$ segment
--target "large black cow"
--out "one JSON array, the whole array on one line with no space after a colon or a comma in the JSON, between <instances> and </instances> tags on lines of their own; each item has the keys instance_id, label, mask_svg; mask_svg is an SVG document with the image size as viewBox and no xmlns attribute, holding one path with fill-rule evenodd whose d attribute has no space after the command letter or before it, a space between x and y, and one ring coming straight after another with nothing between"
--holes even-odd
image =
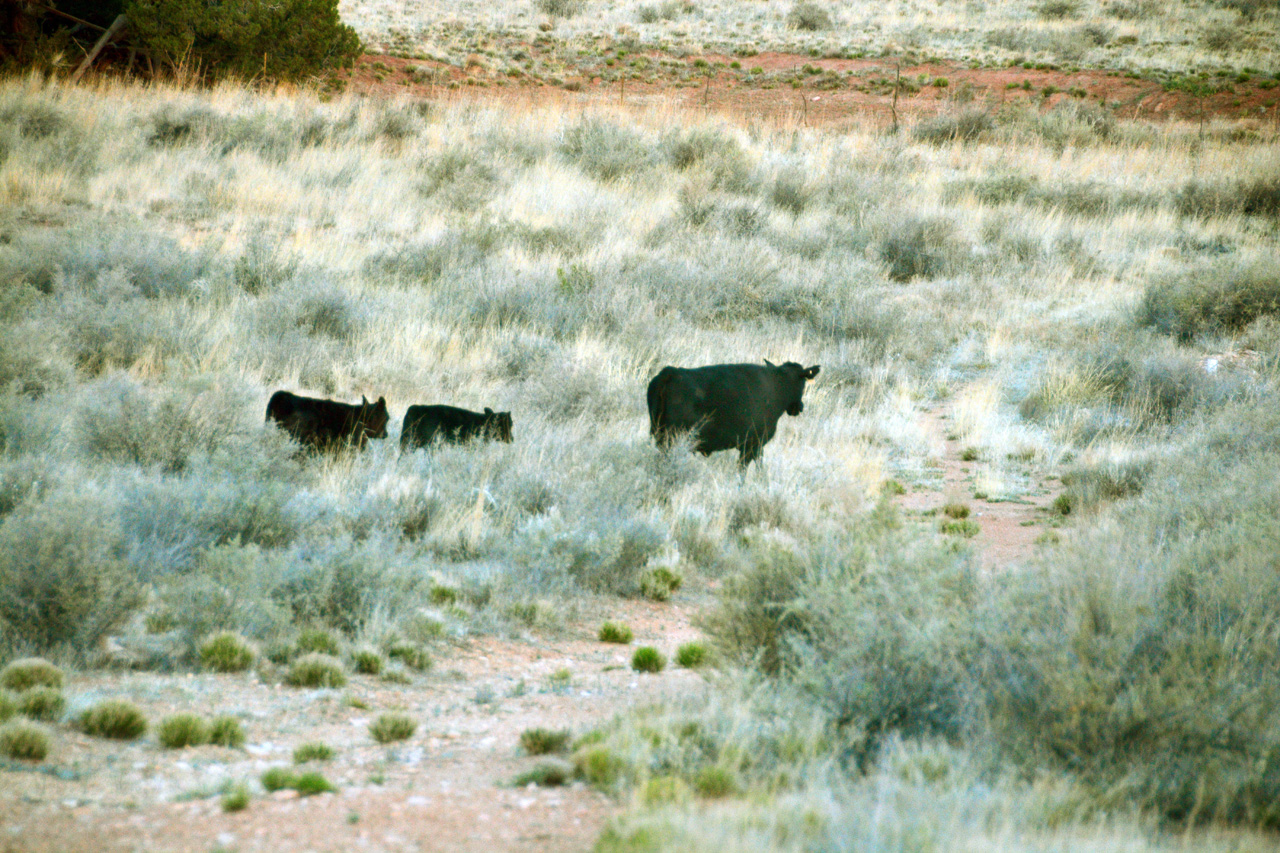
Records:
<instances>
[{"instance_id":1,"label":"large black cow","mask_svg":"<svg viewBox=\"0 0 1280 853\"><path fill-rule=\"evenodd\" d=\"M415 405L408 408L403 421L401 433L401 450L405 451L428 445L438 438L446 442L465 443L474 438L496 439L508 443L512 441L512 418L510 412L495 412L488 407L481 413L446 405Z\"/></svg>"},{"instance_id":2,"label":"large black cow","mask_svg":"<svg viewBox=\"0 0 1280 853\"><path fill-rule=\"evenodd\" d=\"M315 450L328 450L350 445L363 447L369 438L380 439L387 437L388 412L384 398L380 397L376 403L370 403L363 397L360 405L349 404L297 395L282 390L274 393L269 401L266 412L266 422L274 421L300 443Z\"/></svg>"},{"instance_id":3,"label":"large black cow","mask_svg":"<svg viewBox=\"0 0 1280 853\"><path fill-rule=\"evenodd\" d=\"M664 367L650 383L647 394L651 434L660 446L669 446L681 432L696 430L695 450L706 456L715 451L737 448L740 452L740 464L744 467L757 458L776 432L777 422L783 412L796 417L802 412L805 383L819 374L819 366L805 367L792 361L776 366L766 360L764 365L744 364L725 364L691 368Z\"/></svg>"}]
</instances>

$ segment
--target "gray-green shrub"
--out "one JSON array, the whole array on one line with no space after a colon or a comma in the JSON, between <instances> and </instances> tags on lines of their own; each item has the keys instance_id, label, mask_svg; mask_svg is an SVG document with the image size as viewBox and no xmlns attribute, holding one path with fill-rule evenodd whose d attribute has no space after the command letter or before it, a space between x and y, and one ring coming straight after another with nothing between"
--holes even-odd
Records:
<instances>
[{"instance_id":1,"label":"gray-green shrub","mask_svg":"<svg viewBox=\"0 0 1280 853\"><path fill-rule=\"evenodd\" d=\"M886 734L955 736L963 730L968 687L967 664L975 644L965 615L976 603L978 590L974 573L964 557L913 531L903 531L889 514L872 516L842 535L789 546L764 540L754 545L743 568L723 581L716 607L703 618L703 626L717 651L730 661L752 664L769 674L797 679L813 690L820 706L834 720L867 735L855 757L867 758Z\"/></svg>"},{"instance_id":2,"label":"gray-green shrub","mask_svg":"<svg viewBox=\"0 0 1280 853\"><path fill-rule=\"evenodd\" d=\"M1137 313L1138 322L1186 342L1206 333L1237 333L1259 318L1280 316L1280 261L1273 254L1245 259L1227 257L1194 266L1175 273L1160 275L1147 286Z\"/></svg>"},{"instance_id":3,"label":"gray-green shrub","mask_svg":"<svg viewBox=\"0 0 1280 853\"><path fill-rule=\"evenodd\" d=\"M814 32L831 29L834 23L830 13L825 6L813 0L798 0L787 13L786 21L789 26L798 30Z\"/></svg>"},{"instance_id":4,"label":"gray-green shrub","mask_svg":"<svg viewBox=\"0 0 1280 853\"><path fill-rule=\"evenodd\" d=\"M589 118L565 129L560 147L562 155L589 176L603 182L610 182L642 171L650 165L652 154L648 144L638 132L614 123Z\"/></svg>"},{"instance_id":5,"label":"gray-green shrub","mask_svg":"<svg viewBox=\"0 0 1280 853\"><path fill-rule=\"evenodd\" d=\"M1174 207L1183 215L1203 218L1244 214L1274 218L1280 217L1280 176L1261 177L1231 181L1216 181L1190 180L1174 193Z\"/></svg>"},{"instance_id":6,"label":"gray-green shrub","mask_svg":"<svg viewBox=\"0 0 1280 853\"><path fill-rule=\"evenodd\" d=\"M87 655L101 640L131 617L143 600L141 583L126 559L126 544L107 500L88 489L76 494L55 494L45 501L27 503L0 521L0 631L35 651L62 650L78 658Z\"/></svg>"}]
</instances>

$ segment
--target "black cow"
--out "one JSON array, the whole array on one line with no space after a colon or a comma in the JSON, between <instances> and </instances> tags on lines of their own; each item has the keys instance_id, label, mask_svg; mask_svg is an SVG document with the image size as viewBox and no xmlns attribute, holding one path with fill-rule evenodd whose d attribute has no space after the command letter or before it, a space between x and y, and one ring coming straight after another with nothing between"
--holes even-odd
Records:
<instances>
[{"instance_id":1,"label":"black cow","mask_svg":"<svg viewBox=\"0 0 1280 853\"><path fill-rule=\"evenodd\" d=\"M650 383L647 394L651 434L662 448L669 446L681 432L695 430L697 434L694 449L705 455L721 450L738 448L743 468L757 458L776 432L777 422L783 412L796 417L803 411L802 397L806 381L814 378L821 369L817 365L807 368L791 361L777 367L766 360L764 365L744 364L725 364L691 368L664 367Z\"/></svg>"},{"instance_id":2,"label":"black cow","mask_svg":"<svg viewBox=\"0 0 1280 853\"><path fill-rule=\"evenodd\" d=\"M446 405L415 405L408 408L403 421L401 433L401 452L430 444L438 438L446 442L465 443L474 438L495 439L508 443L512 441L512 417L510 412L495 412L488 407L481 413Z\"/></svg>"},{"instance_id":3,"label":"black cow","mask_svg":"<svg viewBox=\"0 0 1280 853\"><path fill-rule=\"evenodd\" d=\"M363 396L361 404L357 405L300 396L281 390L272 394L266 410L266 422L274 421L301 444L316 450L329 450L348 445L363 447L369 438L380 439L387 437L388 412L384 398L380 397L376 403L369 403Z\"/></svg>"}]
</instances>

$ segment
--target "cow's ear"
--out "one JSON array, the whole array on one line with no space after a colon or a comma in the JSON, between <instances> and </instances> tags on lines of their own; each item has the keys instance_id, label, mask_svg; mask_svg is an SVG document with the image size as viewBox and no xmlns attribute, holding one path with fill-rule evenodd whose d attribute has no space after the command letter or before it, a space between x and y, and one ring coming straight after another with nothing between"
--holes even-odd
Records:
<instances>
[{"instance_id":1,"label":"cow's ear","mask_svg":"<svg viewBox=\"0 0 1280 853\"><path fill-rule=\"evenodd\" d=\"M485 407L484 412L485 416L491 416L494 414L492 409L488 407Z\"/></svg>"},{"instance_id":2,"label":"cow's ear","mask_svg":"<svg viewBox=\"0 0 1280 853\"><path fill-rule=\"evenodd\" d=\"M362 406L368 406L369 404L368 400L367 399L363 394L362 397Z\"/></svg>"},{"instance_id":3,"label":"cow's ear","mask_svg":"<svg viewBox=\"0 0 1280 853\"><path fill-rule=\"evenodd\" d=\"M769 366L770 367L776 367L776 365L775 365L766 358L764 361L765 365Z\"/></svg>"},{"instance_id":4,"label":"cow's ear","mask_svg":"<svg viewBox=\"0 0 1280 853\"><path fill-rule=\"evenodd\" d=\"M385 397L380 396L378 400L378 405L381 409L385 410L386 408Z\"/></svg>"},{"instance_id":5,"label":"cow's ear","mask_svg":"<svg viewBox=\"0 0 1280 853\"><path fill-rule=\"evenodd\" d=\"M806 369L803 374L806 379L812 379L817 376L820 370L820 365L815 365Z\"/></svg>"}]
</instances>

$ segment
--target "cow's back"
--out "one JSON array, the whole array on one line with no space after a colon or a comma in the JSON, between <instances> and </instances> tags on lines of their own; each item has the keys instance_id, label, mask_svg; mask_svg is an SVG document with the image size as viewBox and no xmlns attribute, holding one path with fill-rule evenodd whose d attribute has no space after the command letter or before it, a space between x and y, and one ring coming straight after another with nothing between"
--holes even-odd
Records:
<instances>
[{"instance_id":1,"label":"cow's back","mask_svg":"<svg viewBox=\"0 0 1280 853\"><path fill-rule=\"evenodd\" d=\"M324 399L306 397L281 390L274 393L267 404L266 421L275 421L299 443L320 449L350 442L363 446L368 437L385 438L385 403L381 398L376 406L366 403L355 405Z\"/></svg>"},{"instance_id":2,"label":"cow's back","mask_svg":"<svg viewBox=\"0 0 1280 853\"><path fill-rule=\"evenodd\" d=\"M465 441L483 433L485 424L484 415L448 405L414 405L409 407L402 423L401 438L402 449L424 446L433 442L437 437L450 441Z\"/></svg>"},{"instance_id":3,"label":"cow's back","mask_svg":"<svg viewBox=\"0 0 1280 853\"><path fill-rule=\"evenodd\" d=\"M746 443L767 441L772 435L783 410L767 367L751 364L723 364L692 368L665 368L658 378L667 375L660 388L663 401L659 431L676 432L696 429L698 433L697 449L704 453L743 447ZM652 419L653 410L651 405L651 431L655 428Z\"/></svg>"}]
</instances>

